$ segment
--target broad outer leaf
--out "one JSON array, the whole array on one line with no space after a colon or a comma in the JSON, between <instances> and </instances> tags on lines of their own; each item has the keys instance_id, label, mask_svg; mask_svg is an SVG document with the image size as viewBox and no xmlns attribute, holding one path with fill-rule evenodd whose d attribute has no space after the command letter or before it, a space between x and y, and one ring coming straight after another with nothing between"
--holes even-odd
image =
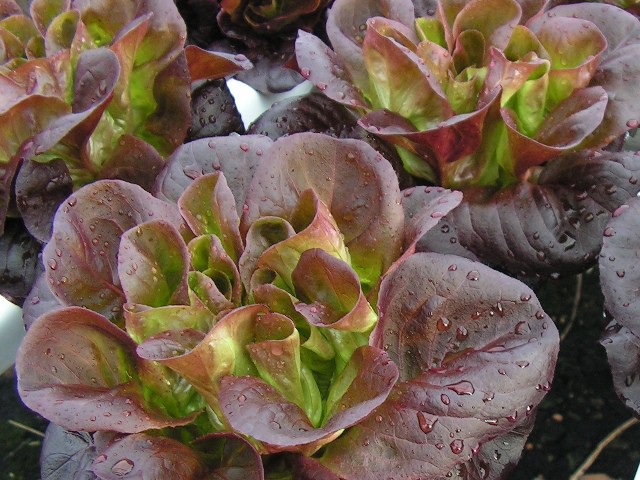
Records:
<instances>
[{"instance_id":1,"label":"broad outer leaf","mask_svg":"<svg viewBox=\"0 0 640 480\"><path fill-rule=\"evenodd\" d=\"M57 159L44 164L29 160L22 164L15 181L15 192L17 205L25 225L31 234L41 242L47 242L51 236L52 222L54 214L58 207L73 191L73 183L67 167L61 159Z\"/></svg>"},{"instance_id":2,"label":"broad outer leaf","mask_svg":"<svg viewBox=\"0 0 640 480\"><path fill-rule=\"evenodd\" d=\"M319 443L319 447L335 433L360 421L385 400L397 378L397 369L386 353L376 348L365 346L358 349L345 369L349 371L351 382L345 388L345 392L338 402L338 407L331 412L321 427L314 428L302 409L284 398L278 391L257 377L226 377L222 379L219 395L219 400L226 419L235 431L260 441L272 447L274 451L304 451L304 445Z\"/></svg>"},{"instance_id":3,"label":"broad outer leaf","mask_svg":"<svg viewBox=\"0 0 640 480\"><path fill-rule=\"evenodd\" d=\"M83 188L67 199L55 216L52 238L43 251L43 260L52 291L63 304L85 306L108 317L120 313L124 298L117 269L117 257L120 240L124 232L135 226L150 220L164 220L178 228L183 228L183 222L175 206L154 198L140 187L116 180L96 182Z\"/></svg>"},{"instance_id":4,"label":"broad outer leaf","mask_svg":"<svg viewBox=\"0 0 640 480\"><path fill-rule=\"evenodd\" d=\"M89 310L77 307L69 307L43 315L31 327L21 345L16 358L16 368L18 379L18 390L23 401L28 407L64 428L74 431L91 431L106 430L130 433L191 423L194 418L172 419L154 411L146 405L141 386L137 381L137 371L143 364L135 354L136 344L125 333L102 316Z\"/></svg>"},{"instance_id":5,"label":"broad outer leaf","mask_svg":"<svg viewBox=\"0 0 640 480\"><path fill-rule=\"evenodd\" d=\"M638 313L640 306L637 290L640 286L640 270L638 264L638 253L640 249L640 242L638 238L640 202L636 197L618 209L604 230L604 241L599 261L601 285L604 296L606 309L614 318L607 327L601 340L607 352L608 359L612 369L613 380L616 391L623 402L636 413L640 413L640 317Z\"/></svg>"},{"instance_id":6,"label":"broad outer leaf","mask_svg":"<svg viewBox=\"0 0 640 480\"><path fill-rule=\"evenodd\" d=\"M139 433L126 436L114 442L105 449L101 453L93 462L93 470L101 480L134 480L155 479L198 480L202 479L206 469L204 462L200 455L194 450L176 440L161 436L154 436L144 433Z\"/></svg>"},{"instance_id":7,"label":"broad outer leaf","mask_svg":"<svg viewBox=\"0 0 640 480\"><path fill-rule=\"evenodd\" d=\"M549 390L559 346L558 332L528 287L481 264L453 256L419 253L410 257L382 282L378 304L380 320L369 342L387 351L400 370L400 380L385 403L364 420L328 446L321 462L342 477L365 480L377 479L391 471L408 478L441 478L455 466L472 458L484 443L508 433L524 421Z\"/></svg>"},{"instance_id":8,"label":"broad outer leaf","mask_svg":"<svg viewBox=\"0 0 640 480\"><path fill-rule=\"evenodd\" d=\"M241 225L241 231L246 232L252 223L260 217L271 215L289 219L297 206L301 193L308 189L313 189L319 198L329 209L350 251L353 269L362 277L378 278L400 254L404 222L397 179L392 167L382 156L366 143L356 140L338 140L325 135L310 133L301 133L293 136L280 138L269 150L256 172L246 198L246 206Z\"/></svg>"},{"instance_id":9,"label":"broad outer leaf","mask_svg":"<svg viewBox=\"0 0 640 480\"><path fill-rule=\"evenodd\" d=\"M640 158L630 152L613 153L595 152L591 154L574 154L552 161L543 171L537 184L521 182L494 194L488 191L467 190L462 204L441 220L438 226L427 233L419 243L418 250L467 255L465 248L484 262L517 274L557 275L579 272L595 261L602 244L602 233L613 211L640 191Z\"/></svg>"},{"instance_id":10,"label":"broad outer leaf","mask_svg":"<svg viewBox=\"0 0 640 480\"><path fill-rule=\"evenodd\" d=\"M97 455L95 446L91 435L85 432L70 432L51 422L46 431L40 456L41 474L41 480L97 480L92 468L93 461Z\"/></svg>"},{"instance_id":11,"label":"broad outer leaf","mask_svg":"<svg viewBox=\"0 0 640 480\"><path fill-rule=\"evenodd\" d=\"M256 166L261 162L261 158L273 142L269 138L256 135L246 136L234 136L195 140L180 147L169 157L165 168L158 177L154 191L158 198L175 203L186 188L196 178L205 174L217 171L222 171L235 197L239 215L242 212L246 191L253 176Z\"/></svg>"}]
</instances>

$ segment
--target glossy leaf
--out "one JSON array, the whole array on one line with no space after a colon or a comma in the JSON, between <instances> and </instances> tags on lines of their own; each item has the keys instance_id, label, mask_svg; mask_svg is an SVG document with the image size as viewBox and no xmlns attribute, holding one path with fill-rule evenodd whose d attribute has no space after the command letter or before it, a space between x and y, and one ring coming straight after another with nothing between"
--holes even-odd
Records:
<instances>
[{"instance_id":1,"label":"glossy leaf","mask_svg":"<svg viewBox=\"0 0 640 480\"><path fill-rule=\"evenodd\" d=\"M135 352L135 343L123 332L102 316L89 310L77 307L70 307L45 314L30 326L29 337L21 345L16 361L16 369L18 376L18 389L24 404L60 426L73 431L87 431L108 430L122 432L138 432L153 428L189 424L193 418L173 419L149 407L143 395L142 386L137 380L136 368L141 366Z\"/></svg>"},{"instance_id":2,"label":"glossy leaf","mask_svg":"<svg viewBox=\"0 0 640 480\"><path fill-rule=\"evenodd\" d=\"M559 345L558 332L527 286L482 265L458 257L424 253L411 256L383 281L378 302L380 320L371 338L371 344L385 348L400 370L400 380L387 401L363 421L328 446L320 461L339 475L348 478L376 478L391 471L408 476L438 476L470 458L481 445L514 429L540 401L550 386Z\"/></svg>"},{"instance_id":3,"label":"glossy leaf","mask_svg":"<svg viewBox=\"0 0 640 480\"><path fill-rule=\"evenodd\" d=\"M50 422L46 430L40 457L41 473L42 480L97 480L92 468L93 461L98 454L92 437L88 432L70 432Z\"/></svg>"},{"instance_id":4,"label":"glossy leaf","mask_svg":"<svg viewBox=\"0 0 640 480\"><path fill-rule=\"evenodd\" d=\"M582 271L588 265L594 262L602 244L602 232L614 211L639 192L640 165L638 157L630 153L601 153L567 156L555 161L544 170L537 185L524 182L508 188L495 195L487 191L468 191L461 205L441 220L438 226L427 233L420 242L418 250L477 256L490 264L498 266L516 274L531 273L554 276Z\"/></svg>"},{"instance_id":5,"label":"glossy leaf","mask_svg":"<svg viewBox=\"0 0 640 480\"><path fill-rule=\"evenodd\" d=\"M121 236L129 229L150 220L164 220L180 228L182 220L175 206L156 199L139 187L118 181L99 181L75 193L62 206L55 217L52 238L43 251L43 260L53 293L66 305L82 305L109 317L119 313L125 300L117 270L117 257Z\"/></svg>"},{"instance_id":6,"label":"glossy leaf","mask_svg":"<svg viewBox=\"0 0 640 480\"><path fill-rule=\"evenodd\" d=\"M365 143L355 140L339 140L316 134L306 133L280 139L270 148L264 160L258 168L246 198L247 209L242 218L241 231L246 232L251 223L260 217L271 215L287 219L292 215L302 192L312 188L331 213L350 252L353 267L365 284L373 285L379 277L400 254L403 218L396 177L390 164L382 160L378 153Z\"/></svg>"},{"instance_id":7,"label":"glossy leaf","mask_svg":"<svg viewBox=\"0 0 640 480\"><path fill-rule=\"evenodd\" d=\"M639 369L638 354L640 347L638 318L636 312L639 306L635 292L639 282L636 255L638 249L636 232L637 228L638 199L633 198L618 208L609 222L603 230L604 240L599 260L601 285L605 300L605 308L613 318L606 328L601 339L601 344L605 347L612 371L614 386L620 399L635 412L640 412L640 394L638 378Z\"/></svg>"}]
</instances>

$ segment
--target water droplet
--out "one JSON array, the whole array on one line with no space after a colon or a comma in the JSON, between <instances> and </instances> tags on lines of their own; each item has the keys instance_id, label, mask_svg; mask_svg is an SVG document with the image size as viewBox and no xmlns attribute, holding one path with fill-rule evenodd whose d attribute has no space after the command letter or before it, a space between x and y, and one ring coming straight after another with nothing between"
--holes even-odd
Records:
<instances>
[{"instance_id":1,"label":"water droplet","mask_svg":"<svg viewBox=\"0 0 640 480\"><path fill-rule=\"evenodd\" d=\"M52 270L56 270L57 266L57 261L54 259L49 259L48 264L49 268Z\"/></svg>"},{"instance_id":2,"label":"water droplet","mask_svg":"<svg viewBox=\"0 0 640 480\"><path fill-rule=\"evenodd\" d=\"M439 332L443 332L449 329L450 325L450 321L446 318L444 317L440 317L442 318L439 318L436 324L436 326Z\"/></svg>"},{"instance_id":3,"label":"water droplet","mask_svg":"<svg viewBox=\"0 0 640 480\"><path fill-rule=\"evenodd\" d=\"M435 218L434 219L438 218L442 218L444 215L444 213L437 211L435 212L433 212L430 214L431 218Z\"/></svg>"},{"instance_id":4,"label":"water droplet","mask_svg":"<svg viewBox=\"0 0 640 480\"><path fill-rule=\"evenodd\" d=\"M458 454L462 453L464 447L464 443L463 440L459 439L454 439L450 444L450 448L453 454Z\"/></svg>"},{"instance_id":5,"label":"water droplet","mask_svg":"<svg viewBox=\"0 0 640 480\"><path fill-rule=\"evenodd\" d=\"M450 403L450 398L445 394L441 394L440 398L442 403L445 405L449 405Z\"/></svg>"},{"instance_id":6,"label":"water droplet","mask_svg":"<svg viewBox=\"0 0 640 480\"><path fill-rule=\"evenodd\" d=\"M603 235L606 237L611 237L615 235L616 233L613 227L608 227L604 229Z\"/></svg>"},{"instance_id":7,"label":"water droplet","mask_svg":"<svg viewBox=\"0 0 640 480\"><path fill-rule=\"evenodd\" d=\"M318 82L316 85L317 88L322 91L326 90L328 86L327 84L322 82Z\"/></svg>"},{"instance_id":8,"label":"water droplet","mask_svg":"<svg viewBox=\"0 0 640 480\"><path fill-rule=\"evenodd\" d=\"M525 368L529 366L531 364L527 361L518 361L517 360L516 365L521 368Z\"/></svg>"},{"instance_id":9,"label":"water droplet","mask_svg":"<svg viewBox=\"0 0 640 480\"><path fill-rule=\"evenodd\" d=\"M631 119L627 121L626 124L628 128L633 129L638 128L639 125L640 127L640 121L636 119Z\"/></svg>"},{"instance_id":10,"label":"water droplet","mask_svg":"<svg viewBox=\"0 0 640 480\"><path fill-rule=\"evenodd\" d=\"M129 411L124 411L123 414L125 417L129 417L133 414Z\"/></svg>"},{"instance_id":11,"label":"water droplet","mask_svg":"<svg viewBox=\"0 0 640 480\"><path fill-rule=\"evenodd\" d=\"M50 369L53 374L56 374L58 370L57 369L55 366L51 366L51 368Z\"/></svg>"},{"instance_id":12,"label":"water droplet","mask_svg":"<svg viewBox=\"0 0 640 480\"><path fill-rule=\"evenodd\" d=\"M381 423L383 419L382 416L378 415L375 418L376 422Z\"/></svg>"},{"instance_id":13,"label":"water droplet","mask_svg":"<svg viewBox=\"0 0 640 480\"><path fill-rule=\"evenodd\" d=\"M458 395L471 395L475 393L475 389L472 383L468 381L463 380L454 384L447 385L447 389L454 391Z\"/></svg>"},{"instance_id":14,"label":"water droplet","mask_svg":"<svg viewBox=\"0 0 640 480\"><path fill-rule=\"evenodd\" d=\"M539 319L543 319L545 316L543 312L539 310L535 313L535 318L541 320Z\"/></svg>"},{"instance_id":15,"label":"water droplet","mask_svg":"<svg viewBox=\"0 0 640 480\"><path fill-rule=\"evenodd\" d=\"M484 422L489 425L494 426L498 426L499 423L497 419L485 419Z\"/></svg>"},{"instance_id":16,"label":"water droplet","mask_svg":"<svg viewBox=\"0 0 640 480\"><path fill-rule=\"evenodd\" d=\"M247 397L243 394L242 394L237 397L238 402L242 403L246 401L247 399Z\"/></svg>"},{"instance_id":17,"label":"water droplet","mask_svg":"<svg viewBox=\"0 0 640 480\"><path fill-rule=\"evenodd\" d=\"M486 402L484 403L491 401L495 398L495 393L491 392L485 392L484 396L483 397L483 402Z\"/></svg>"},{"instance_id":18,"label":"water droplet","mask_svg":"<svg viewBox=\"0 0 640 480\"><path fill-rule=\"evenodd\" d=\"M629 208L629 205L625 204L623 204L614 210L613 215L613 217L617 217L621 215L623 212Z\"/></svg>"},{"instance_id":19,"label":"water droplet","mask_svg":"<svg viewBox=\"0 0 640 480\"><path fill-rule=\"evenodd\" d=\"M97 457L96 457L94 461L94 464L98 464L103 463L107 460L107 456L105 455L101 455Z\"/></svg>"},{"instance_id":20,"label":"water droplet","mask_svg":"<svg viewBox=\"0 0 640 480\"><path fill-rule=\"evenodd\" d=\"M457 269L457 265L453 264L448 267L449 272L450 271L456 271Z\"/></svg>"},{"instance_id":21,"label":"water droplet","mask_svg":"<svg viewBox=\"0 0 640 480\"><path fill-rule=\"evenodd\" d=\"M464 327L461 326L456 329L456 338L458 341L462 341L466 339L468 336L468 330Z\"/></svg>"},{"instance_id":22,"label":"water droplet","mask_svg":"<svg viewBox=\"0 0 640 480\"><path fill-rule=\"evenodd\" d=\"M433 429L435 424L438 420L438 418L424 413L419 411L418 410L417 416L419 427L422 431L426 434L430 433Z\"/></svg>"},{"instance_id":23,"label":"water droplet","mask_svg":"<svg viewBox=\"0 0 640 480\"><path fill-rule=\"evenodd\" d=\"M134 466L134 462L128 459L122 459L114 464L111 469L112 473L117 476L122 477L128 474L133 470Z\"/></svg>"},{"instance_id":24,"label":"water droplet","mask_svg":"<svg viewBox=\"0 0 640 480\"><path fill-rule=\"evenodd\" d=\"M625 270L618 270L617 269L616 274L619 278L624 278L625 274Z\"/></svg>"},{"instance_id":25,"label":"water droplet","mask_svg":"<svg viewBox=\"0 0 640 480\"><path fill-rule=\"evenodd\" d=\"M499 368L498 371L499 374L502 375L506 375L506 370L502 368Z\"/></svg>"},{"instance_id":26,"label":"water droplet","mask_svg":"<svg viewBox=\"0 0 640 480\"><path fill-rule=\"evenodd\" d=\"M435 446L438 450L440 450L444 448L444 444L442 443L436 443Z\"/></svg>"},{"instance_id":27,"label":"water droplet","mask_svg":"<svg viewBox=\"0 0 640 480\"><path fill-rule=\"evenodd\" d=\"M506 417L506 419L511 423L515 423L517 420L518 414L517 410L516 412L515 410L513 414Z\"/></svg>"},{"instance_id":28,"label":"water droplet","mask_svg":"<svg viewBox=\"0 0 640 480\"><path fill-rule=\"evenodd\" d=\"M524 302L526 302L530 300L531 299L531 295L526 293L520 296L520 300Z\"/></svg>"},{"instance_id":29,"label":"water droplet","mask_svg":"<svg viewBox=\"0 0 640 480\"><path fill-rule=\"evenodd\" d=\"M301 68L300 74L306 79L308 79L309 78L311 74L311 70L308 68Z\"/></svg>"},{"instance_id":30,"label":"water droplet","mask_svg":"<svg viewBox=\"0 0 640 480\"><path fill-rule=\"evenodd\" d=\"M475 270L471 270L467 275L466 278L471 281L475 281L479 280L479 272Z\"/></svg>"}]
</instances>

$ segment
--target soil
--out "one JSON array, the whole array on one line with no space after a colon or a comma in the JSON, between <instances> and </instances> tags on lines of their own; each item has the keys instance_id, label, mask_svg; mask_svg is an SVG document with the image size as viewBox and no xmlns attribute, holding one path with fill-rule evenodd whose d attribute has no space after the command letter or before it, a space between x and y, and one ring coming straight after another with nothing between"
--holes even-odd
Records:
<instances>
[{"instance_id":1,"label":"soil","mask_svg":"<svg viewBox=\"0 0 640 480\"><path fill-rule=\"evenodd\" d=\"M597 272L592 270L584 274L580 301L575 321L570 327L571 310L577 282L575 277L547 284L538 289L538 295L546 311L556 322L561 333L568 329L566 336L562 341L553 387L539 408L535 428L529 439L521 460L510 478L518 480L545 480L568 479L603 439L620 424L632 417L631 413L615 395L604 349L597 343L605 322L602 312L602 298L598 284ZM16 422L43 433L47 422L36 416L20 404L15 391L15 377L10 371L0 376L0 480L35 480L39 478L38 459L41 442L41 436L15 426ZM604 450L588 471L592 473L602 473L613 479L632 480L640 461L640 424L636 424L621 435Z\"/></svg>"}]
</instances>

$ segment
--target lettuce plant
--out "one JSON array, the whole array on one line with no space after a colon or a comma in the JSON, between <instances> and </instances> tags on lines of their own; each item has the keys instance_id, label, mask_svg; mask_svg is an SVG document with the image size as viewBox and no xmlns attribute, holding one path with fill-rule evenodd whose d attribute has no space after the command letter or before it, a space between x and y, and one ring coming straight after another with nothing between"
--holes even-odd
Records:
<instances>
[{"instance_id":1,"label":"lettuce plant","mask_svg":"<svg viewBox=\"0 0 640 480\"><path fill-rule=\"evenodd\" d=\"M299 70L330 98L360 113L360 124L373 133L395 143L408 171L426 181L465 191L464 213L470 221L459 221L455 213L449 218L460 235L446 238L460 240L469 253L504 266L514 272L552 273L576 271L595 260L600 241L579 242L576 237L598 238L602 222L591 223L596 216L605 222L620 203L612 199L603 203L577 185L587 163L601 175L612 169L612 162L624 165L621 179L604 187L609 191L637 191L634 180L638 165L623 156L587 156L581 152L605 146L638 124L639 101L633 90L640 73L635 59L640 51L640 22L632 15L611 5L595 4L563 5L545 11L545 3L508 0L458 2L453 0L440 0L431 16L415 18L413 4L409 0L397 2L337 0L331 9L326 29L333 51L314 36L301 32L295 46ZM511 231L496 252L493 240L473 229L486 224L485 217L492 217L490 229ZM523 228L513 227L501 211L516 203ZM556 186L560 170L568 183ZM549 240L537 242L541 235Z\"/></svg>"},{"instance_id":2,"label":"lettuce plant","mask_svg":"<svg viewBox=\"0 0 640 480\"><path fill-rule=\"evenodd\" d=\"M237 78L263 93L275 93L287 91L299 84L303 79L297 72L285 67L286 62L293 56L295 37L298 30L310 31L323 28L326 8L331 0L300 0L296 1L282 0L181 0L176 3L188 22L192 42L204 48L244 54L253 62L254 68L238 74Z\"/></svg>"},{"instance_id":3,"label":"lettuce plant","mask_svg":"<svg viewBox=\"0 0 640 480\"><path fill-rule=\"evenodd\" d=\"M16 363L20 395L27 405L59 426L51 428L43 455L46 471L74 468L59 458L77 458L77 470L103 478L316 478L378 479L382 474L437 479L450 473L469 478L504 475L515 464L531 426L534 410L550 387L558 346L558 332L528 287L479 263L451 255L415 252L417 240L460 202L461 194L438 187L416 188L401 192L391 165L365 142L303 132L276 140L254 136L196 140L176 150L156 184L156 198L135 185L113 180L95 182L74 193L56 214L52 238L44 251L47 284L38 283L49 310L31 323ZM96 432L92 437L72 432Z\"/></svg>"},{"instance_id":4,"label":"lettuce plant","mask_svg":"<svg viewBox=\"0 0 640 480\"><path fill-rule=\"evenodd\" d=\"M15 178L17 206L29 229L40 241L46 241L50 233L50 222L42 220L41 203L31 201L37 194L42 195L43 183L60 176L69 177L46 188L52 199L62 190L78 187L101 178L115 177L134 181L150 188L166 157L183 142L190 122L190 97L191 81L230 74L242 69L241 59L208 53L195 47L185 49L186 27L172 1L162 0L129 3L74 1L49 2L36 0L30 3L30 18L11 1L7 2L0 28L3 55L0 76L2 103L0 122L3 134L0 162L3 188L0 203L0 224L4 224ZM21 166L24 171L15 176Z\"/></svg>"}]
</instances>

